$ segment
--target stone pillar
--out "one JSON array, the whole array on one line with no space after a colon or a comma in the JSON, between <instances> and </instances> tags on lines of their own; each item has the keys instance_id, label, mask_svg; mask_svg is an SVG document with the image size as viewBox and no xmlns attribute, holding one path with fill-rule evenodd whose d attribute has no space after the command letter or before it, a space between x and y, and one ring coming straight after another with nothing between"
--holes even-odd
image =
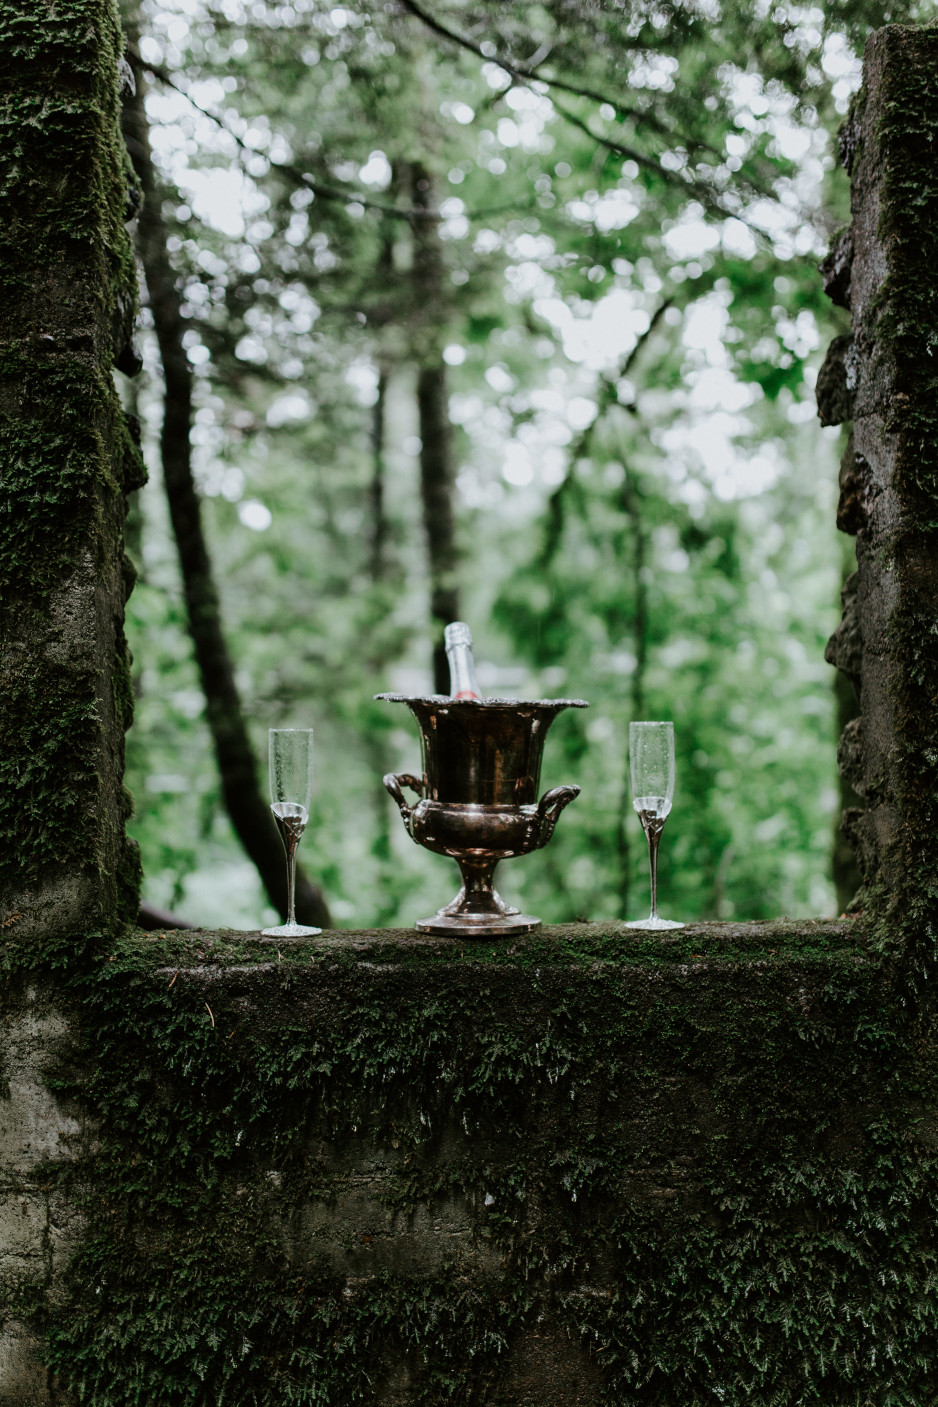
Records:
<instances>
[{"instance_id":1,"label":"stone pillar","mask_svg":"<svg viewBox=\"0 0 938 1407\"><path fill-rule=\"evenodd\" d=\"M134 193L118 132L122 40L114 0L0 0L0 740L0 925L9 939L49 940L104 928L136 912L138 867L124 837L123 734L132 713L132 695L122 621L133 571L121 545L126 490L142 483L142 462L111 382L112 365L132 373L140 366L130 336L137 278L125 221L133 212Z\"/></svg>"},{"instance_id":2,"label":"stone pillar","mask_svg":"<svg viewBox=\"0 0 938 1407\"><path fill-rule=\"evenodd\" d=\"M938 819L938 303L938 27L887 27L871 36L865 56L864 83L840 135L841 158L852 179L852 224L837 237L822 268L829 297L851 313L852 335L835 339L818 380L818 403L822 424L854 423L841 467L838 527L857 538L857 570L844 586L842 623L828 645L827 658L854 680L862 711L843 733L838 754L842 772L866 804L845 814L845 827L856 851L864 881L862 903L901 921L908 915L930 952Z\"/></svg>"}]
</instances>

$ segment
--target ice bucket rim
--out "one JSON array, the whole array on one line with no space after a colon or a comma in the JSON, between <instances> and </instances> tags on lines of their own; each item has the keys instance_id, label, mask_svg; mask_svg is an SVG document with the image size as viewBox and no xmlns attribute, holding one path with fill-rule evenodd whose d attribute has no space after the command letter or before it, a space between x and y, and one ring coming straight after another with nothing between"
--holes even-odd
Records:
<instances>
[{"instance_id":1,"label":"ice bucket rim","mask_svg":"<svg viewBox=\"0 0 938 1407\"><path fill-rule=\"evenodd\" d=\"M536 699L532 700L494 697L480 700L458 699L440 695L418 696L409 696L398 693L384 692L373 696L375 700L382 700L451 708L458 710L470 710L479 709L519 711L523 709L558 710L569 707L586 708L590 706L588 702L581 699Z\"/></svg>"}]
</instances>

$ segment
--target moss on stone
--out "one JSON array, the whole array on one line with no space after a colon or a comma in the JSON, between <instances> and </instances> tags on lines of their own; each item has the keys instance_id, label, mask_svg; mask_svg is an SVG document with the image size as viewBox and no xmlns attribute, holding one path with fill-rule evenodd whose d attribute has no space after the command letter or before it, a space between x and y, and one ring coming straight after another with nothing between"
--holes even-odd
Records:
<instances>
[{"instance_id":1,"label":"moss on stone","mask_svg":"<svg viewBox=\"0 0 938 1407\"><path fill-rule=\"evenodd\" d=\"M118 294L136 286L133 258L123 223L126 194L125 158L119 134L118 63L124 46L113 0L68 0L24 6L20 0L0 0L0 206L6 207L0 256L0 286L9 298L18 292L29 302L36 296L36 270L52 275L62 262L91 255L97 262L98 279L81 279L73 293L90 299L109 315Z\"/></svg>"},{"instance_id":2,"label":"moss on stone","mask_svg":"<svg viewBox=\"0 0 938 1407\"><path fill-rule=\"evenodd\" d=\"M878 138L882 175L880 235L887 260L887 275L870 320L877 356L894 366L893 394L886 428L896 439L894 482L902 524L888 548L899 585L898 604L890 625L894 664L895 792L903 823L894 863L904 880L897 890L880 889L874 897L881 921L880 940L885 948L905 952L905 976L917 990L934 974L938 950L938 562L938 283L938 83L938 25L914 29L888 25L873 38L867 60L877 62L880 88Z\"/></svg>"},{"instance_id":3,"label":"moss on stone","mask_svg":"<svg viewBox=\"0 0 938 1407\"><path fill-rule=\"evenodd\" d=\"M933 1048L890 995L890 978L859 924L696 925L674 941L612 925L576 924L495 946L421 939L411 932L335 933L281 947L241 933L125 934L73 961L69 990L81 1017L84 1054L60 1074L60 1088L91 1113L101 1141L77 1166L46 1169L84 1199L90 1230L70 1271L65 1303L39 1309L52 1363L81 1404L304 1404L327 1407L395 1402L519 1406L506 1364L542 1320L619 1404L730 1404L926 1402L933 1383L938 1196ZM431 1252L431 1232L369 1271L367 1257L392 1227L431 1226L448 1205L468 1209L471 1250ZM14 945L6 949L10 992L36 957ZM337 1242L331 1257L301 1230L311 1217ZM386 1385L403 1362L410 1379L403 1399ZM365 1184L374 1216L366 1226L355 1189Z\"/></svg>"},{"instance_id":4,"label":"moss on stone","mask_svg":"<svg viewBox=\"0 0 938 1407\"><path fill-rule=\"evenodd\" d=\"M909 893L875 932L856 924L696 925L662 939L614 925L569 925L498 945L427 941L407 932L333 934L279 948L247 934L113 932L115 914L132 910L135 870L126 851L99 929L20 941L15 923L0 938L0 1003L15 1007L27 982L49 984L68 1005L80 1041L51 1081L96 1130L78 1160L44 1169L87 1213L87 1231L57 1297L24 1282L2 1308L43 1329L50 1363L80 1407L342 1407L400 1401L402 1371L410 1404L520 1407L508 1365L519 1344L544 1322L616 1405L894 1404L921 1407L935 1399L934 1341L938 1330L938 1125L935 1039L927 1007L909 1006L886 949L901 934L903 962L930 960L934 944L934 695L930 579L904 541L894 546L905 593L897 649L905 673L899 700ZM0 67L15 98L0 109L0 200L24 202L4 228L0 288L16 337L1 350L0 402L8 439L0 509L10 530L1 565L6 728L13 743L0 788L0 845L37 875L50 848L73 868L104 864L102 836L77 823L96 781L90 732L104 703L123 721L130 707L122 639L116 631L104 695L50 652L25 665L17 642L48 631L58 589L80 566L87 531L117 603L126 588L119 555L121 424L107 379L110 311L131 283L116 125L117 22L106 0L62 0L31 12L0 0ZM902 350L901 481L919 542L933 543L934 382L927 369L935 323L921 247L887 223L893 258L879 330ZM918 192L923 219L933 220L933 105L896 63L890 78L894 198ZM393 1245L375 1269L371 1246L398 1223L416 1227L422 1214L431 1227L408 1258ZM449 1202L466 1211L466 1248L432 1246L433 1217ZM375 1236L341 1207L367 1183ZM71 176L76 153L98 173L83 190ZM42 141L36 123L40 93L52 93ZM48 324L64 289L67 329ZM302 1229L318 1216L336 1245Z\"/></svg>"},{"instance_id":5,"label":"moss on stone","mask_svg":"<svg viewBox=\"0 0 938 1407\"><path fill-rule=\"evenodd\" d=\"M118 69L123 43L114 0L68 0L25 6L17 0L0 0L0 544L0 634L3 640L0 710L4 752L0 762L0 921L30 906L52 874L86 873L96 894L90 925L117 920L115 870L120 867L122 735L133 709L125 642L119 625L125 588L121 564L124 490L141 476L112 381L116 310L135 306L136 276L132 247L124 224L127 200L126 158L119 132Z\"/></svg>"}]
</instances>

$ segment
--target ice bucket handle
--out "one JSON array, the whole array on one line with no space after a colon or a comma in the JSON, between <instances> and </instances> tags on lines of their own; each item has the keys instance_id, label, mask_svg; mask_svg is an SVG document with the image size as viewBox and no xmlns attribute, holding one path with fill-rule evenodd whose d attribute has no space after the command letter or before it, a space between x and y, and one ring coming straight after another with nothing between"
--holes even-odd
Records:
<instances>
[{"instance_id":1,"label":"ice bucket handle","mask_svg":"<svg viewBox=\"0 0 938 1407\"><path fill-rule=\"evenodd\" d=\"M406 786L417 793L419 799L423 796L423 780L411 774L386 774L383 778L383 785L398 805L404 822L408 826L413 807L406 800L401 787Z\"/></svg>"},{"instance_id":2,"label":"ice bucket handle","mask_svg":"<svg viewBox=\"0 0 938 1407\"><path fill-rule=\"evenodd\" d=\"M576 785L564 785L553 788L545 793L538 805L532 828L535 836L535 848L541 848L547 844L551 837L558 818L565 807L579 795L581 788Z\"/></svg>"}]
</instances>

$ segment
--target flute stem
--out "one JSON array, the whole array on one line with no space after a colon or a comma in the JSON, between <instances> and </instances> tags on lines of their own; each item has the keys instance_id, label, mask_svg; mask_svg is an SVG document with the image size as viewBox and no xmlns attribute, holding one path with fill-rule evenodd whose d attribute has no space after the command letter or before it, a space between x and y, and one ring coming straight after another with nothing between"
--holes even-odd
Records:
<instances>
[{"instance_id":1,"label":"flute stem","mask_svg":"<svg viewBox=\"0 0 938 1407\"><path fill-rule=\"evenodd\" d=\"M295 873L296 851L307 822L307 814L304 808L287 803L276 803L271 807L285 851L287 871L287 889L288 925L295 925Z\"/></svg>"},{"instance_id":2,"label":"flute stem","mask_svg":"<svg viewBox=\"0 0 938 1407\"><path fill-rule=\"evenodd\" d=\"M291 925L295 925L295 878L296 848L297 842L293 841L287 852L287 885L288 915L287 922Z\"/></svg>"},{"instance_id":3,"label":"flute stem","mask_svg":"<svg viewBox=\"0 0 938 1407\"><path fill-rule=\"evenodd\" d=\"M646 831L649 850L650 878L651 888L651 906L650 919L657 919L658 915L657 908L657 866L658 848L661 831L650 827Z\"/></svg>"},{"instance_id":4,"label":"flute stem","mask_svg":"<svg viewBox=\"0 0 938 1407\"><path fill-rule=\"evenodd\" d=\"M657 862L659 838L664 826L666 817L662 818L650 811L640 811L639 816L648 842L651 890L651 911L649 921L657 920Z\"/></svg>"}]
</instances>

